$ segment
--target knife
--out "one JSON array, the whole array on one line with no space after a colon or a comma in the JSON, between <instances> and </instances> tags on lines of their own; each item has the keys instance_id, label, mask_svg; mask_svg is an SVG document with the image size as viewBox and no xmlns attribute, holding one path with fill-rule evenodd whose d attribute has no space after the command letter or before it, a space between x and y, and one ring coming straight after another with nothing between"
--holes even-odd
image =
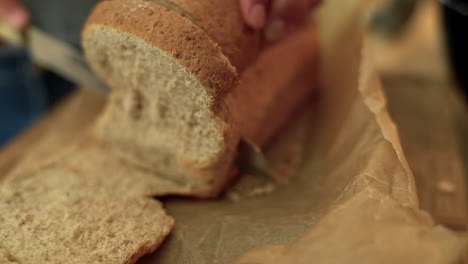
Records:
<instances>
[{"instance_id":1,"label":"knife","mask_svg":"<svg viewBox=\"0 0 468 264\"><path fill-rule=\"evenodd\" d=\"M17 34L5 24L0 25L0 38L13 45L25 47L28 51L32 61L36 65L49 70L82 87L104 96L109 93L110 90L106 84L98 78L90 68L81 52L70 45L50 35L36 26L31 25L26 28Z\"/></svg>"}]
</instances>

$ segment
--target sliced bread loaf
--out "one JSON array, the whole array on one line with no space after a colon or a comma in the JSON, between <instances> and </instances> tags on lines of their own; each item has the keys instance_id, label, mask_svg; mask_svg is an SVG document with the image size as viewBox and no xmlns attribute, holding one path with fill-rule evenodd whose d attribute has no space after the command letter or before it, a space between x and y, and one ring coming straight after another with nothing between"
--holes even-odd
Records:
<instances>
[{"instance_id":1,"label":"sliced bread loaf","mask_svg":"<svg viewBox=\"0 0 468 264\"><path fill-rule=\"evenodd\" d=\"M194 195L203 196L215 195L226 183L239 139L239 134L233 127L229 119L229 111L221 99L237 82L237 71L222 51L206 32L185 15L152 1L136 0L113 0L101 2L91 15L83 32L83 46L88 59L96 72L106 80L114 90L107 108L96 129L96 134L115 148L128 158L140 163L157 174L173 178L177 181L192 185Z\"/></svg>"},{"instance_id":2,"label":"sliced bread loaf","mask_svg":"<svg viewBox=\"0 0 468 264\"><path fill-rule=\"evenodd\" d=\"M114 89L106 110L95 129L95 134L127 159L144 167L158 175L188 184L193 196L204 197L215 196L222 190L232 175L232 164L236 156L239 139L244 137L261 146L270 138L304 99L308 93L304 88L297 89L284 85L278 85L265 83L257 95L254 76L245 86L237 82L249 63L255 58L259 49L259 34L249 30L242 21L237 0L209 0L197 1L179 0L172 2L164 0L111 0L101 2L90 16L83 32L83 46L87 57L94 70ZM253 69L250 74L255 76L258 69ZM268 72L261 77L268 80Z\"/></svg>"}]
</instances>

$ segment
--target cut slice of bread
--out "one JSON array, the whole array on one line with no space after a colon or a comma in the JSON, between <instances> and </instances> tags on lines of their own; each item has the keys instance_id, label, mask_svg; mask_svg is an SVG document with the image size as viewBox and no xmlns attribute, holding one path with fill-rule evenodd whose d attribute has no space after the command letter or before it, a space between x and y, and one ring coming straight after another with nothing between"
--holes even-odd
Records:
<instances>
[{"instance_id":1,"label":"cut slice of bread","mask_svg":"<svg viewBox=\"0 0 468 264\"><path fill-rule=\"evenodd\" d=\"M1 188L0 214L0 263L30 264L43 263L63 264L104 263L123 264L134 263L142 256L154 251L160 244L171 230L173 223L172 218L166 216L158 201L140 197L134 197L115 194L110 196L108 190L94 189L65 190L61 188L51 189L40 184L42 181L41 177L49 175L42 173L39 175L31 175L32 178L19 185L7 185Z\"/></svg>"},{"instance_id":2,"label":"cut slice of bread","mask_svg":"<svg viewBox=\"0 0 468 264\"><path fill-rule=\"evenodd\" d=\"M258 33L254 34L242 23L237 0L174 1L122 0L101 1L90 16L84 29L82 41L85 53L93 69L114 89L105 112L95 129L96 136L111 146L125 158L163 177L188 184L193 196L208 197L217 195L231 178L233 162L236 156L239 139L243 137L259 145L266 143L309 93L311 87L292 89L286 85L264 82L256 95L255 74L264 63L249 72L254 76L246 85L239 85L239 77L256 56L260 45ZM294 58L293 68L301 59ZM262 79L269 78L266 72ZM286 93L290 98L284 99Z\"/></svg>"},{"instance_id":3,"label":"cut slice of bread","mask_svg":"<svg viewBox=\"0 0 468 264\"><path fill-rule=\"evenodd\" d=\"M98 145L87 144L74 147L62 154L59 159L49 162L32 172L26 172L7 179L0 187L0 263L31 264L41 263L62 264L104 263L125 264L134 263L142 256L155 250L169 233L173 225L173 219L166 215L160 203L149 196L148 187L153 192L158 188L163 195L166 191L172 192L176 191L175 184L160 179L122 163L109 152Z\"/></svg>"}]
</instances>

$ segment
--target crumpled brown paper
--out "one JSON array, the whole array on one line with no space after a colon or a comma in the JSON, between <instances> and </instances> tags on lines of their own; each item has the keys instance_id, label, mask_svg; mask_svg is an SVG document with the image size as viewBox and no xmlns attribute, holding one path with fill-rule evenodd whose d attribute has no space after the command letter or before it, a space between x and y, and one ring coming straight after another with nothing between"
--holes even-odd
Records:
<instances>
[{"instance_id":1,"label":"crumpled brown paper","mask_svg":"<svg viewBox=\"0 0 468 264\"><path fill-rule=\"evenodd\" d=\"M418 209L413 178L400 144L397 130L386 109L386 100L377 74L371 70L372 66L367 64L369 61L365 54L361 66L360 92L362 101L358 98L351 114L356 117L344 126L342 135L336 142L331 153L340 153L336 157L332 154L328 160L340 173L332 170L332 174L340 175L341 180L347 175L353 175L338 199L332 204L331 209L323 218L296 242L291 245L282 247L276 246L259 249L243 257L239 263L251 264L258 263L420 263L459 263L467 253L468 245L466 238L440 226L436 226L426 213ZM341 161L336 160L342 150L351 145L351 151L358 155L351 157L341 157ZM352 139L349 130L363 137L357 143L348 144ZM361 158L365 162L358 162Z\"/></svg>"},{"instance_id":2,"label":"crumpled brown paper","mask_svg":"<svg viewBox=\"0 0 468 264\"><path fill-rule=\"evenodd\" d=\"M156 253L143 259L140 263L188 263L192 264L221 263L453 263L462 259L468 250L466 235L461 235L435 224L429 215L420 209L414 176L401 143L399 129L388 110L388 98L386 94L392 83L382 81L382 75L377 71L364 29L363 19L370 1L336 1L328 0L322 13L328 24L321 23L323 55L321 79L322 93L318 101L303 110L285 133L278 138L268 151L273 167L281 168L285 164L289 164L288 172L294 171L292 179L287 173L282 184L251 176L244 176L222 199L215 201L195 201L179 199L166 199L165 204L169 214L175 217L177 224L171 236ZM398 94L391 99L397 100Z\"/></svg>"}]
</instances>

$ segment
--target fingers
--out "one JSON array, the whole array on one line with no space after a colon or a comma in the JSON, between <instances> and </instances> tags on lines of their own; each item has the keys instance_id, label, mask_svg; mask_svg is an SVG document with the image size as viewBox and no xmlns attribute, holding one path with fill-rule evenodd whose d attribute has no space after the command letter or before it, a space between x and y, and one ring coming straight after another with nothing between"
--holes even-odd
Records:
<instances>
[{"instance_id":1,"label":"fingers","mask_svg":"<svg viewBox=\"0 0 468 264\"><path fill-rule=\"evenodd\" d=\"M0 19L11 25L16 28L20 29L26 26L29 22L29 16L26 10L23 5L16 0L0 0Z\"/></svg>"},{"instance_id":2,"label":"fingers","mask_svg":"<svg viewBox=\"0 0 468 264\"><path fill-rule=\"evenodd\" d=\"M307 19L313 9L319 4L320 0L275 0L272 4L269 22L265 30L265 33L267 40L274 41L278 40L285 36L304 23Z\"/></svg>"},{"instance_id":3,"label":"fingers","mask_svg":"<svg viewBox=\"0 0 468 264\"><path fill-rule=\"evenodd\" d=\"M245 21L248 25L254 29L259 30L263 29L267 22L268 5L270 0L241 0L241 10Z\"/></svg>"},{"instance_id":4,"label":"fingers","mask_svg":"<svg viewBox=\"0 0 468 264\"><path fill-rule=\"evenodd\" d=\"M320 0L240 0L242 13L245 21L250 27L257 30L261 30L265 29L266 38L271 41L277 40L292 31L306 20L310 13L320 2Z\"/></svg>"}]
</instances>

